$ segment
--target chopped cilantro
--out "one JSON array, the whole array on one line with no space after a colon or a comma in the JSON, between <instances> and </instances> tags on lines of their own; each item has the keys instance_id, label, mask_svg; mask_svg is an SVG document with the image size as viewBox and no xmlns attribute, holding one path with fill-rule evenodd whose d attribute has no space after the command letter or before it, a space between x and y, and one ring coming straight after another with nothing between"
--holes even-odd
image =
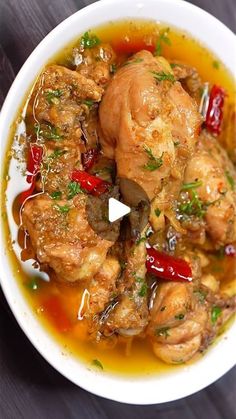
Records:
<instances>
[{"instance_id":1,"label":"chopped cilantro","mask_svg":"<svg viewBox=\"0 0 236 419\"><path fill-rule=\"evenodd\" d=\"M211 320L212 324L215 324L217 321L222 312L222 309L221 308L217 306L213 306L211 312Z\"/></svg>"},{"instance_id":2,"label":"chopped cilantro","mask_svg":"<svg viewBox=\"0 0 236 419\"><path fill-rule=\"evenodd\" d=\"M174 63L170 63L171 68L179 67L180 65L181 64Z\"/></svg>"},{"instance_id":3,"label":"chopped cilantro","mask_svg":"<svg viewBox=\"0 0 236 419\"><path fill-rule=\"evenodd\" d=\"M155 333L157 337L158 336L161 336L167 338L169 335L170 337L169 331L169 327L164 327L162 328L156 329Z\"/></svg>"},{"instance_id":4,"label":"chopped cilantro","mask_svg":"<svg viewBox=\"0 0 236 419\"><path fill-rule=\"evenodd\" d=\"M138 245L141 243L146 241L146 237L140 237L140 238L136 240L135 244Z\"/></svg>"},{"instance_id":5,"label":"chopped cilantro","mask_svg":"<svg viewBox=\"0 0 236 419\"><path fill-rule=\"evenodd\" d=\"M71 208L67 205L61 206L57 204L53 206L55 207L54 208L58 210L60 212L64 214L68 213L70 209Z\"/></svg>"},{"instance_id":6,"label":"chopped cilantro","mask_svg":"<svg viewBox=\"0 0 236 419\"><path fill-rule=\"evenodd\" d=\"M147 288L148 290L147 285L146 283L143 283L140 290L138 294L140 297L143 297L147 295Z\"/></svg>"},{"instance_id":7,"label":"chopped cilantro","mask_svg":"<svg viewBox=\"0 0 236 419\"><path fill-rule=\"evenodd\" d=\"M158 81L169 81L173 83L175 80L175 78L173 74L164 72L164 71L159 72L153 71L150 72L154 75L154 78Z\"/></svg>"},{"instance_id":8,"label":"chopped cilantro","mask_svg":"<svg viewBox=\"0 0 236 419\"><path fill-rule=\"evenodd\" d=\"M119 263L122 271L126 269L127 264L128 263L122 260L120 260Z\"/></svg>"},{"instance_id":9,"label":"chopped cilantro","mask_svg":"<svg viewBox=\"0 0 236 419\"><path fill-rule=\"evenodd\" d=\"M60 157L66 153L67 152L66 150L56 149L47 157L52 159Z\"/></svg>"},{"instance_id":10,"label":"chopped cilantro","mask_svg":"<svg viewBox=\"0 0 236 419\"><path fill-rule=\"evenodd\" d=\"M88 108L90 108L94 105L94 101L92 100L88 100L90 99L86 100L83 100L83 105L84 103L87 107L88 105Z\"/></svg>"},{"instance_id":11,"label":"chopped cilantro","mask_svg":"<svg viewBox=\"0 0 236 419\"><path fill-rule=\"evenodd\" d=\"M67 199L71 199L76 195L80 193L83 193L83 189L82 191L80 184L76 182L71 181L68 185L68 194Z\"/></svg>"},{"instance_id":12,"label":"chopped cilantro","mask_svg":"<svg viewBox=\"0 0 236 419\"><path fill-rule=\"evenodd\" d=\"M94 34L90 34L89 31L86 31L83 35L80 40L80 47L83 49L89 49L94 47L100 44L101 42L99 38Z\"/></svg>"},{"instance_id":13,"label":"chopped cilantro","mask_svg":"<svg viewBox=\"0 0 236 419\"><path fill-rule=\"evenodd\" d=\"M103 366L101 362L97 359L93 359L95 360L92 360L92 365L93 365L101 369L102 370L103 370Z\"/></svg>"},{"instance_id":14,"label":"chopped cilantro","mask_svg":"<svg viewBox=\"0 0 236 419\"><path fill-rule=\"evenodd\" d=\"M125 66L135 63L139 63L143 61L143 59L141 58L137 58L135 59L130 61L126 61L122 66L122 67Z\"/></svg>"},{"instance_id":15,"label":"chopped cilantro","mask_svg":"<svg viewBox=\"0 0 236 419\"><path fill-rule=\"evenodd\" d=\"M191 216L195 216L199 218L203 218L206 214L207 208L211 203L204 203L198 196L196 192L192 189L191 190L191 199L190 199L186 202L180 203L178 207L179 212L183 215Z\"/></svg>"},{"instance_id":16,"label":"chopped cilantro","mask_svg":"<svg viewBox=\"0 0 236 419\"><path fill-rule=\"evenodd\" d=\"M59 89L53 90L49 89L51 90L48 90L44 92L47 102L50 104L54 103L54 99L57 99L61 97L63 93L63 91Z\"/></svg>"},{"instance_id":17,"label":"chopped cilantro","mask_svg":"<svg viewBox=\"0 0 236 419\"><path fill-rule=\"evenodd\" d=\"M115 65L114 63L110 65L110 73L115 74L116 70L117 72L117 68L116 63Z\"/></svg>"},{"instance_id":18,"label":"chopped cilantro","mask_svg":"<svg viewBox=\"0 0 236 419\"><path fill-rule=\"evenodd\" d=\"M156 208L155 210L155 214L158 218L160 216L161 212L162 211L158 208Z\"/></svg>"},{"instance_id":19,"label":"chopped cilantro","mask_svg":"<svg viewBox=\"0 0 236 419\"><path fill-rule=\"evenodd\" d=\"M147 170L152 171L159 169L163 164L163 152L162 155L160 157L156 157L154 156L152 151L149 147L145 146L144 145L144 149L148 156L149 160L148 163L143 167Z\"/></svg>"},{"instance_id":20,"label":"chopped cilantro","mask_svg":"<svg viewBox=\"0 0 236 419\"><path fill-rule=\"evenodd\" d=\"M53 140L58 141L62 140L63 137L59 132L58 128L50 124L48 124L46 130L42 130L41 132L42 136L49 140Z\"/></svg>"},{"instance_id":21,"label":"chopped cilantro","mask_svg":"<svg viewBox=\"0 0 236 419\"><path fill-rule=\"evenodd\" d=\"M195 182L185 183L183 184L181 188L182 191L188 190L200 187L201 185L202 187L202 181L193 181Z\"/></svg>"},{"instance_id":22,"label":"chopped cilantro","mask_svg":"<svg viewBox=\"0 0 236 419\"><path fill-rule=\"evenodd\" d=\"M181 313L177 315L176 314L175 319L179 320L183 320L185 316L183 313Z\"/></svg>"},{"instance_id":23,"label":"chopped cilantro","mask_svg":"<svg viewBox=\"0 0 236 419\"><path fill-rule=\"evenodd\" d=\"M230 175L229 171L225 171L225 175L230 186L233 191L235 188L235 181L231 174Z\"/></svg>"},{"instance_id":24,"label":"chopped cilantro","mask_svg":"<svg viewBox=\"0 0 236 419\"><path fill-rule=\"evenodd\" d=\"M154 53L155 56L160 56L162 53L162 44L164 43L170 46L171 46L171 41L168 36L168 34L170 30L169 28L164 28L160 33L159 37L157 41L156 46Z\"/></svg>"},{"instance_id":25,"label":"chopped cilantro","mask_svg":"<svg viewBox=\"0 0 236 419\"><path fill-rule=\"evenodd\" d=\"M220 67L220 65L218 61L214 60L212 63L212 65L215 69L219 69Z\"/></svg>"},{"instance_id":26,"label":"chopped cilantro","mask_svg":"<svg viewBox=\"0 0 236 419\"><path fill-rule=\"evenodd\" d=\"M61 199L62 193L61 191L55 191L51 193L50 196L53 200L56 200Z\"/></svg>"},{"instance_id":27,"label":"chopped cilantro","mask_svg":"<svg viewBox=\"0 0 236 419\"><path fill-rule=\"evenodd\" d=\"M144 282L144 278L140 277L136 275L136 272L133 272L132 274L134 277L136 282L139 283L140 283Z\"/></svg>"},{"instance_id":28,"label":"chopped cilantro","mask_svg":"<svg viewBox=\"0 0 236 419\"><path fill-rule=\"evenodd\" d=\"M225 250L224 246L220 246L219 249L214 253L216 254L214 254L217 259L220 260L224 259L225 255Z\"/></svg>"},{"instance_id":29,"label":"chopped cilantro","mask_svg":"<svg viewBox=\"0 0 236 419\"><path fill-rule=\"evenodd\" d=\"M33 291L34 291L38 290L39 286L38 282L36 278L32 278L32 280L25 285L27 285L27 289L28 288Z\"/></svg>"}]
</instances>

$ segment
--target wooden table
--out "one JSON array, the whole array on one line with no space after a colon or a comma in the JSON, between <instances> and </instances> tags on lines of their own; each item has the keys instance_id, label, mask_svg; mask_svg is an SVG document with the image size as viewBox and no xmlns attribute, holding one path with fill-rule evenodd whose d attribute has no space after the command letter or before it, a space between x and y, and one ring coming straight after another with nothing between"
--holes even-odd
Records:
<instances>
[{"instance_id":1,"label":"wooden table","mask_svg":"<svg viewBox=\"0 0 236 419\"><path fill-rule=\"evenodd\" d=\"M178 401L161 405L145 406L132 406L109 401L95 396L77 387L64 378L51 367L36 351L21 331L9 309L2 293L0 291L0 419L72 419L76 418L85 419L184 419L236 419L236 369L231 370L222 378L206 389L194 395ZM90 0L0 0L0 107L16 74L30 53L41 40L54 26L79 9L94 2ZM234 30L236 25L236 0L192 0L191 2L205 9L217 17Z\"/></svg>"}]
</instances>

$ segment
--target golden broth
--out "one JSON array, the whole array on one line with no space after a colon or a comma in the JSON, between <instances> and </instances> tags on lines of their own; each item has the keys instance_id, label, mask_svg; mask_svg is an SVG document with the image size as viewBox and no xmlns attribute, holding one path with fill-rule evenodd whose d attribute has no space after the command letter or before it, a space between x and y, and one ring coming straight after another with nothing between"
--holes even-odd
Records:
<instances>
[{"instance_id":1,"label":"golden broth","mask_svg":"<svg viewBox=\"0 0 236 419\"><path fill-rule=\"evenodd\" d=\"M10 262L13 267L13 271L23 292L36 316L60 344L63 352L73 354L86 362L92 368L100 368L92 360L99 360L105 371L126 374L136 374L140 375L158 373L162 373L173 368L180 368L180 365L172 366L166 365L155 357L148 342L144 339L136 338L132 341L120 338L118 345L105 348L85 340L86 332L86 326L83 321L79 321L77 317L82 291L82 285L65 285L54 282L36 281L25 274L21 267L21 263L17 258L12 248L8 225L4 206L3 211L5 230L5 234L8 245ZM221 62L207 49L188 35L174 28L170 28L168 35L172 45L163 44L163 55L169 59L180 60L195 67L204 81L219 84L227 90L228 96L227 101L232 101L235 95L234 82L232 77ZM139 21L123 21L111 23L92 31L104 42L110 42L116 51L121 43L140 45L144 42L148 45L154 45L160 29L166 28L166 24L158 26L155 22ZM55 318L47 316L44 304L49 295L55 295L59 297L64 311L72 325L67 331L58 332L55 324ZM74 41L49 61L69 65L72 48L79 41ZM217 263L220 280L224 279L222 273L230 272L229 265L225 266L225 262L218 259ZM5 163L3 187L4 192L7 184L7 176L9 161L7 156ZM14 136L14 127L12 128L11 142ZM18 208L14 209L16 218Z\"/></svg>"}]
</instances>

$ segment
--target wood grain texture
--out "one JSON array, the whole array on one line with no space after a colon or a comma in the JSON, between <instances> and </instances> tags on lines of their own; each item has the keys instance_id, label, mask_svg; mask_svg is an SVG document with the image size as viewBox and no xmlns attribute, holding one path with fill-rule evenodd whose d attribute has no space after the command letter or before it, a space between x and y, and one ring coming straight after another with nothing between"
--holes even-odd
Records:
<instances>
[{"instance_id":1,"label":"wood grain texture","mask_svg":"<svg viewBox=\"0 0 236 419\"><path fill-rule=\"evenodd\" d=\"M190 397L174 402L160 405L146 406L131 406L110 401L94 396L72 384L53 369L36 351L21 331L9 309L1 290L0 293L0 419L131 419L236 419L236 369L232 370L215 383L206 389ZM93 2L89 0L0 0L0 107L16 74L26 59L35 47L49 31L64 19L79 9ZM214 15L235 31L236 27L236 0L194 0L189 2L201 7Z\"/></svg>"}]
</instances>

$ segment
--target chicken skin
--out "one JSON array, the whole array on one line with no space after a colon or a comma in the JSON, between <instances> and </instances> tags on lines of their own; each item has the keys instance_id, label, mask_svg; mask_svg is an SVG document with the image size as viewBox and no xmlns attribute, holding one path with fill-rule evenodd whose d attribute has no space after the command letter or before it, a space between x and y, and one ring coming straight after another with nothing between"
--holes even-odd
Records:
<instances>
[{"instance_id":1,"label":"chicken skin","mask_svg":"<svg viewBox=\"0 0 236 419\"><path fill-rule=\"evenodd\" d=\"M107 157L116 159L118 177L130 179L138 183L145 191L150 199L159 193L165 184L169 194L181 181L186 163L194 148L201 120L195 103L182 87L180 83L175 81L171 68L166 60L162 57L156 58L149 52L144 50L136 54L119 69L108 86L100 105L99 112L102 135L100 140L103 152Z\"/></svg>"},{"instance_id":2,"label":"chicken skin","mask_svg":"<svg viewBox=\"0 0 236 419\"><path fill-rule=\"evenodd\" d=\"M197 145L196 152L189 162L186 168L184 182L189 183L199 181L201 185L196 189L199 199L206 205L205 224L206 233L207 232L216 246L229 244L236 241L236 193L235 189L236 179L236 171L226 152L220 145L215 138L203 131L198 141Z\"/></svg>"},{"instance_id":3,"label":"chicken skin","mask_svg":"<svg viewBox=\"0 0 236 419\"><path fill-rule=\"evenodd\" d=\"M37 189L41 191L39 195L26 200L22 210L22 226L28 233L37 259L45 268L53 270L59 280L71 282L92 279L99 271L106 259L107 253L113 242L101 238L89 225L86 209L88 198L76 183L71 181L71 174L74 168L82 168L81 162L82 132L80 126L80 118L84 111L83 99L90 99L99 102L103 89L92 80L76 72L61 66L53 65L46 68L40 77L33 92L27 112L28 120L33 116L37 121L36 137L37 145L42 146L44 152Z\"/></svg>"},{"instance_id":4,"label":"chicken skin","mask_svg":"<svg viewBox=\"0 0 236 419\"><path fill-rule=\"evenodd\" d=\"M157 357L169 364L183 363L192 358L196 353L205 349L216 335L220 327L225 323L235 310L236 303L235 298L226 298L222 295L213 295L207 287L202 288L193 284L179 283L161 283L158 286L150 312L151 319L147 331L152 343L154 352ZM220 316L215 320L214 315L215 306Z\"/></svg>"}]
</instances>

